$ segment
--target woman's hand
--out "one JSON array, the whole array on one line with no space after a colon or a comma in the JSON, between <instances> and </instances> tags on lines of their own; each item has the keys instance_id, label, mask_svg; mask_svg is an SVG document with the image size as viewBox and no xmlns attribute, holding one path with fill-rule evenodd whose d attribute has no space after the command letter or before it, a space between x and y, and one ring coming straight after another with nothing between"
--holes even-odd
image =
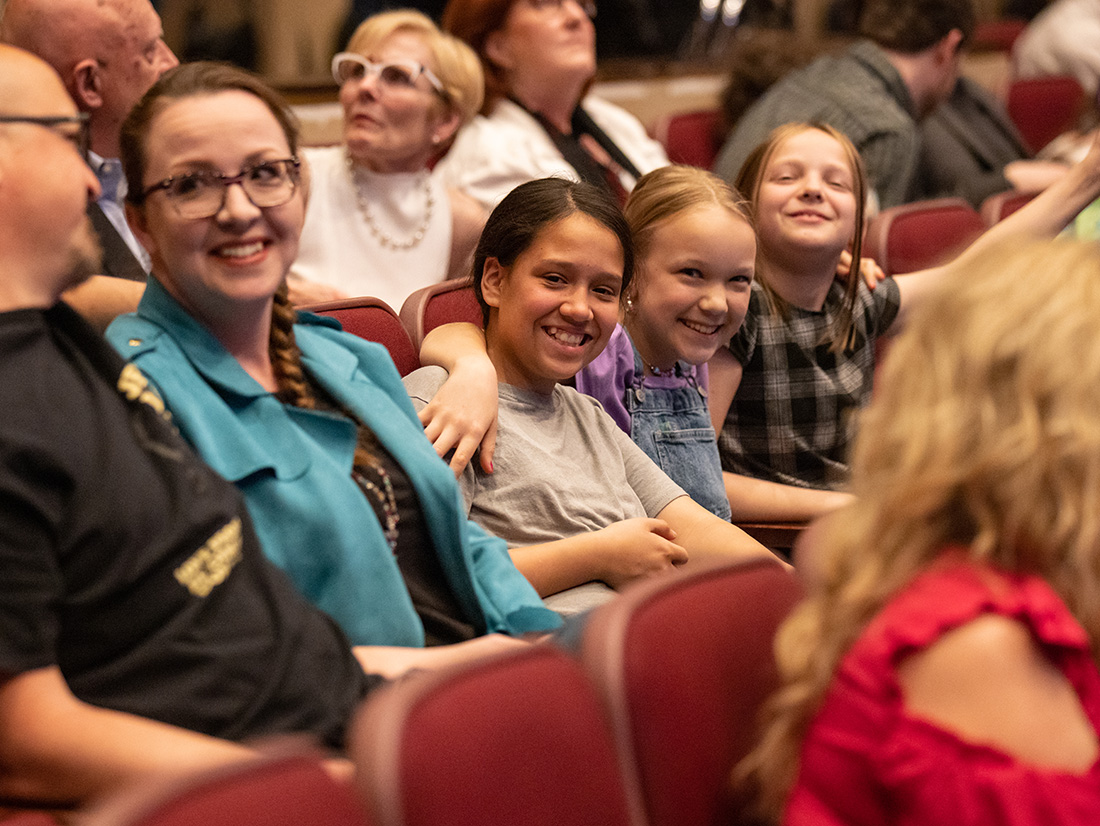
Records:
<instances>
[{"instance_id":1,"label":"woman's hand","mask_svg":"<svg viewBox=\"0 0 1100 826\"><path fill-rule=\"evenodd\" d=\"M879 282L887 277L885 273L873 259L864 257L860 260L860 273L870 290L874 290ZM837 280L846 280L850 271L852 256L848 250L843 250L837 267Z\"/></svg>"},{"instance_id":2,"label":"woman's hand","mask_svg":"<svg viewBox=\"0 0 1100 826\"><path fill-rule=\"evenodd\" d=\"M532 644L524 640L500 634L490 634L458 643L424 648L385 646L356 646L352 650L364 671L390 679L396 679L413 670L427 670L440 668L473 659L510 650L527 647Z\"/></svg>"},{"instance_id":3,"label":"woman's hand","mask_svg":"<svg viewBox=\"0 0 1100 826\"><path fill-rule=\"evenodd\" d=\"M426 435L441 458L454 450L449 465L457 476L461 474L480 446L480 465L486 473L493 473L492 461L497 430L498 388L496 371L491 362L484 355L470 358L460 358L454 364L447 380L438 390L429 404L418 413Z\"/></svg>"},{"instance_id":4,"label":"woman's hand","mask_svg":"<svg viewBox=\"0 0 1100 826\"><path fill-rule=\"evenodd\" d=\"M668 571L688 561L688 552L674 541L677 535L664 520L649 518L634 518L615 523L592 534L591 538L598 543L599 567L599 578L616 590L634 579Z\"/></svg>"}]
</instances>

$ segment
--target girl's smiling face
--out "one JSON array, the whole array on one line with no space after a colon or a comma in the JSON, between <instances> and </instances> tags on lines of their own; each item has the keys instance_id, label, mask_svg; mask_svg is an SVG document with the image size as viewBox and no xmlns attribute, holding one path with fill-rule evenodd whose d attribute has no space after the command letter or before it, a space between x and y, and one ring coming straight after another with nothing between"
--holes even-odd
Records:
<instances>
[{"instance_id":1,"label":"girl's smiling face","mask_svg":"<svg viewBox=\"0 0 1100 826\"><path fill-rule=\"evenodd\" d=\"M617 322L624 267L623 249L616 235L601 223L581 212L575 212L546 226L508 268L493 258L486 260L482 278L482 294L491 311L486 333L488 351L501 382L549 395L557 383L573 376L604 349Z\"/></svg>"},{"instance_id":2,"label":"girl's smiling face","mask_svg":"<svg viewBox=\"0 0 1100 826\"><path fill-rule=\"evenodd\" d=\"M784 257L797 248L840 254L854 236L856 210L855 175L843 147L831 136L817 129L809 128L786 139L775 148L761 176L756 198L756 218L759 241L765 256Z\"/></svg>"},{"instance_id":3,"label":"girl's smiling face","mask_svg":"<svg viewBox=\"0 0 1100 826\"><path fill-rule=\"evenodd\" d=\"M646 243L647 252L640 261L632 303L625 322L636 347L649 365L667 370L680 360L696 365L705 362L737 331L747 311L756 253L756 239L752 228L744 218L715 203L689 208L655 225Z\"/></svg>"}]
</instances>

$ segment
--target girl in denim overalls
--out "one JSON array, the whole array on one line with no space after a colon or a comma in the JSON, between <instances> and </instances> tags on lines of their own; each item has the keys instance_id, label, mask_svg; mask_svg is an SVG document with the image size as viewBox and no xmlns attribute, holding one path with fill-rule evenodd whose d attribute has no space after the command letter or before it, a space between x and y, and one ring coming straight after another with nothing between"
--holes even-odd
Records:
<instances>
[{"instance_id":1,"label":"girl in denim overalls","mask_svg":"<svg viewBox=\"0 0 1100 826\"><path fill-rule=\"evenodd\" d=\"M683 166L669 166L642 176L624 208L637 246L637 273L626 297L622 320L605 351L576 376L576 389L598 399L620 427L697 502L724 519L731 518L715 436L708 411L706 361L738 330L748 305L756 248L754 231L744 202L727 184L704 170Z\"/></svg>"}]
</instances>

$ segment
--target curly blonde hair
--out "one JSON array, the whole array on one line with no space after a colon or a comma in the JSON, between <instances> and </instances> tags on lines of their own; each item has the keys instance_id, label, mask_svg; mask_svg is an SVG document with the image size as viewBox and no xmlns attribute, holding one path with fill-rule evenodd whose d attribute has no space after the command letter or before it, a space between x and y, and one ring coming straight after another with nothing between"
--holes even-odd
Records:
<instances>
[{"instance_id":1,"label":"curly blonde hair","mask_svg":"<svg viewBox=\"0 0 1100 826\"><path fill-rule=\"evenodd\" d=\"M1032 573L1046 579L1089 634L1096 655L1100 645L1100 339L1095 326L1100 313L1100 246L1077 242L1018 242L998 250L921 303L889 355L854 446L851 489L857 502L831 518L819 550L821 575L808 599L782 626L775 645L783 686L768 703L765 736L735 772L735 778L760 801L762 813L778 816L797 773L800 744L845 652L885 603L951 544L961 545L972 559L1012 572ZM1049 286L1036 285L1036 277L1051 274Z\"/></svg>"}]
</instances>

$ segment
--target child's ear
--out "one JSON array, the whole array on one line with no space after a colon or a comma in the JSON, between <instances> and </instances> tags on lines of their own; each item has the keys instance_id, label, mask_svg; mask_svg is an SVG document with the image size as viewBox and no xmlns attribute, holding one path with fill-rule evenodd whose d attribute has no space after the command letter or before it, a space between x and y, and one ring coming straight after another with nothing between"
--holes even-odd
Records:
<instances>
[{"instance_id":1,"label":"child's ear","mask_svg":"<svg viewBox=\"0 0 1100 826\"><path fill-rule=\"evenodd\" d=\"M501 288L505 275L505 269L495 257L489 257L484 263L481 282L482 295L486 303L491 307L499 309L501 301Z\"/></svg>"}]
</instances>

